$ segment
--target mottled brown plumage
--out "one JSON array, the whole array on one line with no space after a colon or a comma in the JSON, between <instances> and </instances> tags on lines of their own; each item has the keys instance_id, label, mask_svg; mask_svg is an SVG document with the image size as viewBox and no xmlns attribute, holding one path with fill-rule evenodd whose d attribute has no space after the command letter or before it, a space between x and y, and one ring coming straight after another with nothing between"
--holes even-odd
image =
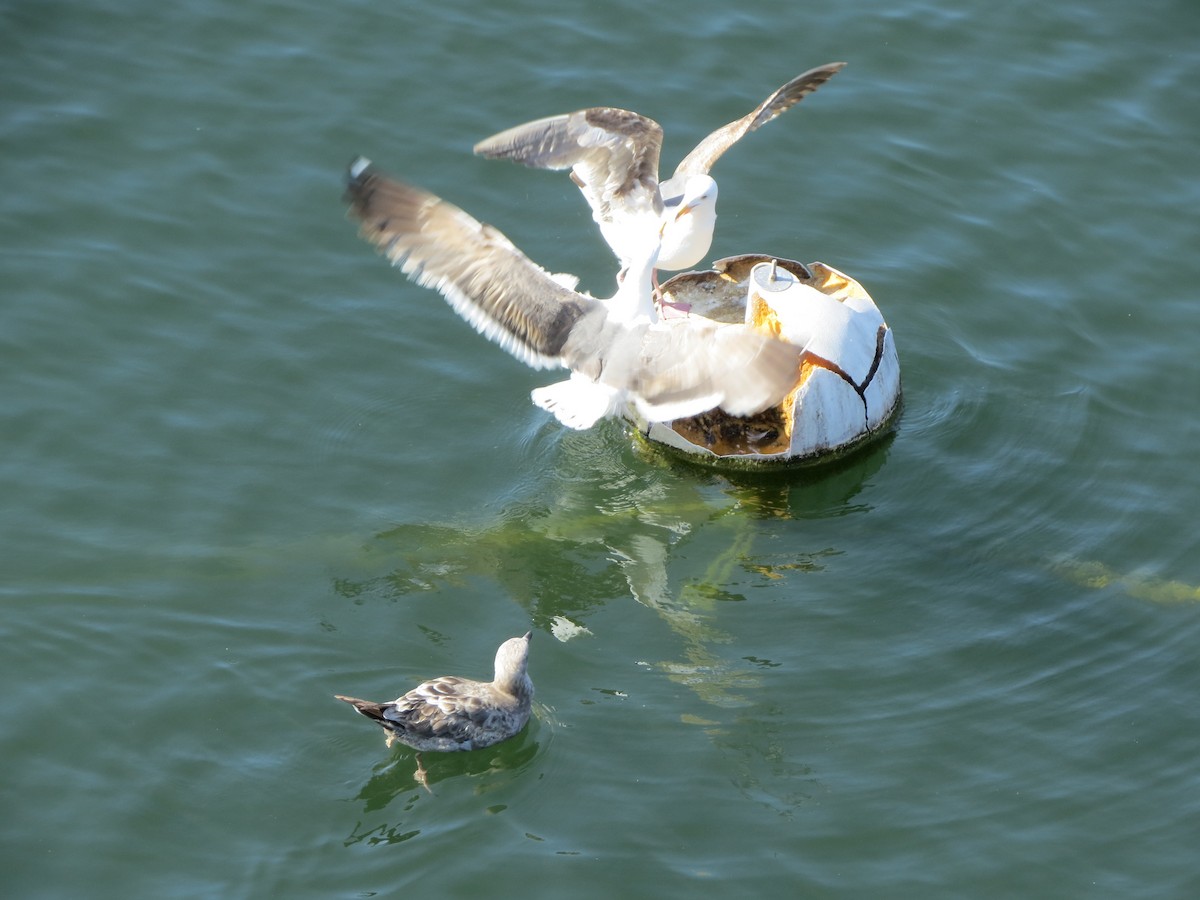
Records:
<instances>
[{"instance_id":1,"label":"mottled brown plumage","mask_svg":"<svg viewBox=\"0 0 1200 900\"><path fill-rule=\"evenodd\" d=\"M444 676L427 681L393 701L381 703L340 695L334 697L350 704L361 714L376 722L385 730L387 746L397 741L419 750L452 751L478 749L512 737L524 728L530 716L534 689L527 672L528 653L532 632L507 640L496 652L494 681L481 682L457 676Z\"/></svg>"},{"instance_id":2,"label":"mottled brown plumage","mask_svg":"<svg viewBox=\"0 0 1200 900\"><path fill-rule=\"evenodd\" d=\"M707 174L718 159L734 144L748 133L757 129L798 103L822 85L845 66L845 62L835 62L813 68L797 76L779 88L747 115L716 130L705 137L677 166L670 181L696 174Z\"/></svg>"}]
</instances>

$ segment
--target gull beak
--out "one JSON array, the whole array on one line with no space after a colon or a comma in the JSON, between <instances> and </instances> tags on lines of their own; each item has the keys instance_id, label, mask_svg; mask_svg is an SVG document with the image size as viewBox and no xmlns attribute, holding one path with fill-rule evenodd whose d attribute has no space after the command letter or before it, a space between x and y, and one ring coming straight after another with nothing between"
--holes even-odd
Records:
<instances>
[{"instance_id":1,"label":"gull beak","mask_svg":"<svg viewBox=\"0 0 1200 900\"><path fill-rule=\"evenodd\" d=\"M690 213L694 209L694 204L689 204L681 206L675 217L676 222L686 214Z\"/></svg>"}]
</instances>

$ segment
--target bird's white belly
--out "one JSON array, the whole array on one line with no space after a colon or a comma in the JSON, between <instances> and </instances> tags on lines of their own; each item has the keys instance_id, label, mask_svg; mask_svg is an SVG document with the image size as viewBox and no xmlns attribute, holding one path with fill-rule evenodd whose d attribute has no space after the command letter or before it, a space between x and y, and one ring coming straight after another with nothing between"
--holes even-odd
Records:
<instances>
[{"instance_id":1,"label":"bird's white belly","mask_svg":"<svg viewBox=\"0 0 1200 900\"><path fill-rule=\"evenodd\" d=\"M675 271L695 267L705 258L711 245L715 223L715 211L705 206L704 210L698 208L681 217L669 219L662 236L662 242L657 265L659 269Z\"/></svg>"}]
</instances>

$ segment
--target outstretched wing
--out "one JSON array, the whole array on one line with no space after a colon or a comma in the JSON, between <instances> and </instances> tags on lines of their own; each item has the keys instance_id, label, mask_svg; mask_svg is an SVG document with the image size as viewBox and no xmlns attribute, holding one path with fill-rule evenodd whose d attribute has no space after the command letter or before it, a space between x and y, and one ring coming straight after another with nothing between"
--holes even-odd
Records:
<instances>
[{"instance_id":1,"label":"outstretched wing","mask_svg":"<svg viewBox=\"0 0 1200 900\"><path fill-rule=\"evenodd\" d=\"M800 380L803 349L743 325L718 323L695 315L650 326L639 344L637 364L629 366L628 388L647 421L666 421L693 415L718 407L735 416L750 415L781 403ZM619 377L620 356L615 352L604 377Z\"/></svg>"},{"instance_id":2,"label":"outstretched wing","mask_svg":"<svg viewBox=\"0 0 1200 900\"><path fill-rule=\"evenodd\" d=\"M672 176L672 181L694 174L707 174L720 156L746 134L762 126L801 101L806 96L814 91L845 66L845 62L836 62L814 68L796 77L778 89L749 114L714 131L705 138L680 162Z\"/></svg>"},{"instance_id":3,"label":"outstretched wing","mask_svg":"<svg viewBox=\"0 0 1200 900\"><path fill-rule=\"evenodd\" d=\"M562 348L575 324L589 313L604 313L599 302L561 286L513 245L501 232L474 219L462 210L432 194L380 174L368 160L360 157L351 164L346 197L352 215L361 221L360 234L412 279L443 294L452 307L477 330L536 369L563 366Z\"/></svg>"}]
</instances>

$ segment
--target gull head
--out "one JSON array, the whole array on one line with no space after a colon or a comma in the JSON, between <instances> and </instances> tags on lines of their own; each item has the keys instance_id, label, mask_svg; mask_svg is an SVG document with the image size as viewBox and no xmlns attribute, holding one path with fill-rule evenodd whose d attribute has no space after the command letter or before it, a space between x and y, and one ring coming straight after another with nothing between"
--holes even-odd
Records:
<instances>
[{"instance_id":1,"label":"gull head","mask_svg":"<svg viewBox=\"0 0 1200 900\"><path fill-rule=\"evenodd\" d=\"M699 209L710 208L714 211L713 216L715 220L715 206L718 194L718 187L714 179L705 174L697 174L689 177L685 183L683 193L674 216L675 221L686 215L694 213Z\"/></svg>"},{"instance_id":2,"label":"gull head","mask_svg":"<svg viewBox=\"0 0 1200 900\"><path fill-rule=\"evenodd\" d=\"M658 264L660 269L677 270L694 266L702 260L711 246L716 216L717 185L714 179L704 173L688 177L678 198L665 201L664 219L666 224Z\"/></svg>"},{"instance_id":3,"label":"gull head","mask_svg":"<svg viewBox=\"0 0 1200 900\"><path fill-rule=\"evenodd\" d=\"M530 631L521 636L508 639L498 648L495 659L495 676L494 683L498 686L510 688L527 680L527 673L528 656L532 632Z\"/></svg>"}]
</instances>

